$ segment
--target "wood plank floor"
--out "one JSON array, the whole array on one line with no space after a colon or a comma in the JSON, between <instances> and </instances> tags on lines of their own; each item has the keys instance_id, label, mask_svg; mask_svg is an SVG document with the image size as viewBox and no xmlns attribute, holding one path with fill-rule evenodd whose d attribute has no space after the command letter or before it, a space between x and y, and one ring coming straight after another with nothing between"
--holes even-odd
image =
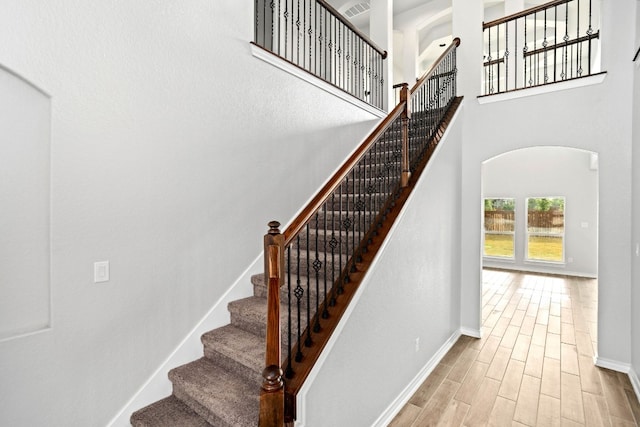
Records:
<instances>
[{"instance_id":1,"label":"wood plank floor","mask_svg":"<svg viewBox=\"0 0 640 427\"><path fill-rule=\"evenodd\" d=\"M571 278L485 269L483 276L482 340L462 336L389 425L393 427L458 426L640 426L640 406L627 375L593 366L593 357L597 339L597 281L592 279Z\"/></svg>"}]
</instances>

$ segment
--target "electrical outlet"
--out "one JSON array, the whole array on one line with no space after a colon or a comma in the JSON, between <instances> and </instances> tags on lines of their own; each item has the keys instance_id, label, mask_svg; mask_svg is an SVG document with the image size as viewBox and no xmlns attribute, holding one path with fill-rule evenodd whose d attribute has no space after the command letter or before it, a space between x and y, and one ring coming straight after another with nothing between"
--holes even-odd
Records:
<instances>
[{"instance_id":1,"label":"electrical outlet","mask_svg":"<svg viewBox=\"0 0 640 427\"><path fill-rule=\"evenodd\" d=\"M415 340L415 352L418 352L420 347L420 339L418 336Z\"/></svg>"},{"instance_id":2,"label":"electrical outlet","mask_svg":"<svg viewBox=\"0 0 640 427\"><path fill-rule=\"evenodd\" d=\"M109 261L103 261L99 262L94 262L94 283L98 283L105 282L109 281Z\"/></svg>"}]
</instances>

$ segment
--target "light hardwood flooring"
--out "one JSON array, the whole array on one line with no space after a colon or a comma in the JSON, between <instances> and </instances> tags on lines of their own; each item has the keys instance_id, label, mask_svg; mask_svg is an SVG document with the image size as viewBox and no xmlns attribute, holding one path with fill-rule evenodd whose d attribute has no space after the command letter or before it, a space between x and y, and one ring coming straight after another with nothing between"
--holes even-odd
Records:
<instances>
[{"instance_id":1,"label":"light hardwood flooring","mask_svg":"<svg viewBox=\"0 0 640 427\"><path fill-rule=\"evenodd\" d=\"M390 424L389 427L459 426L640 426L640 406L627 375L595 367L593 361L597 338L597 281L592 279L571 278L485 269L483 276L482 340L462 336Z\"/></svg>"}]
</instances>

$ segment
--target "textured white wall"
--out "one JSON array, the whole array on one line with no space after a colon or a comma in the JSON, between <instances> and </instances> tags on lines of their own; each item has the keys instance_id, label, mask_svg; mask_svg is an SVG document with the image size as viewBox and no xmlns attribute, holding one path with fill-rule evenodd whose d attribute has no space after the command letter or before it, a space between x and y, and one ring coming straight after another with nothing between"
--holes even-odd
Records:
<instances>
[{"instance_id":1,"label":"textured white wall","mask_svg":"<svg viewBox=\"0 0 640 427\"><path fill-rule=\"evenodd\" d=\"M375 123L373 116L251 56L253 1L160 0L85 2L74 0L43 2L35 0L0 1L0 64L20 74L51 95L51 245L52 331L0 343L0 426L102 426L108 422L259 253L268 220L288 221ZM110 260L111 281L93 285L93 262Z\"/></svg>"},{"instance_id":2,"label":"textured white wall","mask_svg":"<svg viewBox=\"0 0 640 427\"><path fill-rule=\"evenodd\" d=\"M597 241L598 172L590 168L590 152L559 147L535 147L506 153L484 163L482 169L482 198L514 198L516 202L515 259L508 260L486 257L482 263L486 266L500 267L525 271L535 271L596 277L598 260ZM564 264L557 264L526 261L526 197L561 196L565 198Z\"/></svg>"},{"instance_id":3,"label":"textured white wall","mask_svg":"<svg viewBox=\"0 0 640 427\"><path fill-rule=\"evenodd\" d=\"M316 367L317 378L306 386L305 410L301 418L306 427L337 426L371 426L460 326L460 272L459 268L460 244L459 222L460 218L460 173L461 121L459 118L450 128L404 208L387 241L362 284L362 293L324 363ZM416 338L420 340L419 351L414 350Z\"/></svg>"},{"instance_id":4,"label":"textured white wall","mask_svg":"<svg viewBox=\"0 0 640 427\"><path fill-rule=\"evenodd\" d=\"M462 258L463 326L473 329L479 329L480 283L478 279L481 263L481 209L480 166L483 161L512 150L541 145L557 145L599 152L599 272L599 358L629 364L631 355L630 339L631 325L631 266L630 262L631 234L631 142L632 70L629 55L624 53L633 51L635 16L628 13L634 8L636 0L622 0L614 5L610 2L603 3L601 31L607 36L602 38L602 66L608 73L603 84L482 105L473 99L474 91L465 92L465 120L468 124L464 132L462 193L463 205L462 233L466 243ZM473 88L473 80L462 86ZM477 57L479 52L464 51Z\"/></svg>"}]
</instances>

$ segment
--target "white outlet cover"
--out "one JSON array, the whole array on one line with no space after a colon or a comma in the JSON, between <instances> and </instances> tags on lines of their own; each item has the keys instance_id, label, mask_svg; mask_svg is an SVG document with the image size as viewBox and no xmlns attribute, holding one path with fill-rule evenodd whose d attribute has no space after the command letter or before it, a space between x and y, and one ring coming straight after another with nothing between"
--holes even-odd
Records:
<instances>
[{"instance_id":1,"label":"white outlet cover","mask_svg":"<svg viewBox=\"0 0 640 427\"><path fill-rule=\"evenodd\" d=\"M94 262L94 283L100 283L109 281L109 261L103 261L99 262Z\"/></svg>"}]
</instances>

